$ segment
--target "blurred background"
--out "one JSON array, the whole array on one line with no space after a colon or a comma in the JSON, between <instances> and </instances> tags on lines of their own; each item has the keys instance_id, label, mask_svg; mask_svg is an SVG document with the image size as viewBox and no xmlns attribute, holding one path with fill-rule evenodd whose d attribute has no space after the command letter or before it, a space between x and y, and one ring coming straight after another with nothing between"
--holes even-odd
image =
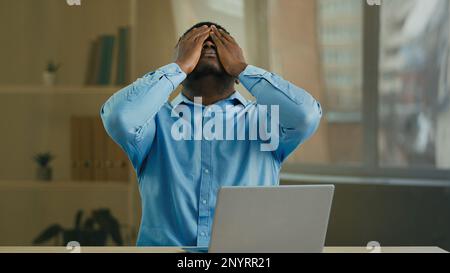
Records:
<instances>
[{"instance_id":1,"label":"blurred background","mask_svg":"<svg viewBox=\"0 0 450 273\"><path fill-rule=\"evenodd\" d=\"M83 245L134 245L140 220L140 201L135 177L127 158L106 135L99 119L99 108L109 96L138 77L173 61L173 50L178 37L191 26L200 21L212 21L223 25L239 42L249 63L276 73L313 94L323 105L324 117L317 133L288 159L281 175L281 184L334 183L336 188L326 244L332 246L364 246L370 241L393 246L431 245L450 250L450 114L449 67L450 63L449 26L450 0L383 0L380 5L370 5L364 0L37 0L0 0L0 29L1 33L0 70L0 246L49 245L64 245L71 240L78 240ZM238 90L249 96L241 85Z\"/></svg>"}]
</instances>

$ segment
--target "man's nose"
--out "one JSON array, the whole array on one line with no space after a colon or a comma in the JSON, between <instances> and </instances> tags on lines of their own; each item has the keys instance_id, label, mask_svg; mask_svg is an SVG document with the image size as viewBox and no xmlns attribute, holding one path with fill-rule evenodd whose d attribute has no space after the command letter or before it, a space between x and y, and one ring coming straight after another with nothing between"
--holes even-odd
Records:
<instances>
[{"instance_id":1,"label":"man's nose","mask_svg":"<svg viewBox=\"0 0 450 273\"><path fill-rule=\"evenodd\" d=\"M216 47L214 43L212 41L210 37L204 42L203 47L203 49L210 48L211 48L215 49Z\"/></svg>"}]
</instances>

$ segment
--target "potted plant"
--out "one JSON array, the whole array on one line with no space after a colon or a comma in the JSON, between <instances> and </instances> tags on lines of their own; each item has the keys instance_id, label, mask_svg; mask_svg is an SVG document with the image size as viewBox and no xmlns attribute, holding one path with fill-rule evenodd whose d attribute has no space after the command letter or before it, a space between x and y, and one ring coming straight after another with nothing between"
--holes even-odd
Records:
<instances>
[{"instance_id":1,"label":"potted plant","mask_svg":"<svg viewBox=\"0 0 450 273\"><path fill-rule=\"evenodd\" d=\"M109 209L99 209L93 210L92 214L83 222L83 211L79 210L75 217L74 228L64 228L58 224L53 224L40 233L33 241L33 245L40 245L54 239L55 244L65 246L70 242L76 241L82 246L106 246L109 237L114 243L119 246L123 245L123 241L120 229L119 221L111 214Z\"/></svg>"},{"instance_id":2,"label":"potted plant","mask_svg":"<svg viewBox=\"0 0 450 273\"><path fill-rule=\"evenodd\" d=\"M60 64L57 64L51 60L47 63L47 66L44 72L43 73L43 79L44 85L48 86L52 86L56 84L56 74L60 66Z\"/></svg>"},{"instance_id":3,"label":"potted plant","mask_svg":"<svg viewBox=\"0 0 450 273\"><path fill-rule=\"evenodd\" d=\"M51 181L52 179L52 169L49 165L49 164L54 158L54 157L51 153L47 152L48 153L40 153L34 156L34 159L38 166L36 174L37 179L43 181Z\"/></svg>"}]
</instances>

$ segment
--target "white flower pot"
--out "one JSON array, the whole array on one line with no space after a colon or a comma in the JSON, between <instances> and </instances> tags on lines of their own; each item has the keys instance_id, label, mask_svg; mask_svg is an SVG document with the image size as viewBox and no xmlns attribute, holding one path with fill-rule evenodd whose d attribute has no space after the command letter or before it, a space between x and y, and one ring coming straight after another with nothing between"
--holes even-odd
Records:
<instances>
[{"instance_id":1,"label":"white flower pot","mask_svg":"<svg viewBox=\"0 0 450 273\"><path fill-rule=\"evenodd\" d=\"M52 86L56 84L56 73L52 72L44 71L43 74L43 82L45 86Z\"/></svg>"},{"instance_id":2,"label":"white flower pot","mask_svg":"<svg viewBox=\"0 0 450 273\"><path fill-rule=\"evenodd\" d=\"M39 166L37 169L36 176L37 180L44 181L50 181L52 180L52 176L53 172L52 173L52 168L47 166Z\"/></svg>"}]
</instances>

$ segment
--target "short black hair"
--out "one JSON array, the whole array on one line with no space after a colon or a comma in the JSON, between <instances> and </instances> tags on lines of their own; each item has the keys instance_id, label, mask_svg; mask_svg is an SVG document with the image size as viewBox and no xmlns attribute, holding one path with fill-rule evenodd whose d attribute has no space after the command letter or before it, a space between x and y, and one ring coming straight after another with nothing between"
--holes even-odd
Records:
<instances>
[{"instance_id":1,"label":"short black hair","mask_svg":"<svg viewBox=\"0 0 450 273\"><path fill-rule=\"evenodd\" d=\"M207 25L209 28L212 25L216 26L216 28L221 29L227 33L228 34L230 34L225 28L218 24L213 22L206 21L204 22L200 22L196 24L187 30L182 36L186 35L189 32L193 29L196 28L202 27L203 25Z\"/></svg>"}]
</instances>

